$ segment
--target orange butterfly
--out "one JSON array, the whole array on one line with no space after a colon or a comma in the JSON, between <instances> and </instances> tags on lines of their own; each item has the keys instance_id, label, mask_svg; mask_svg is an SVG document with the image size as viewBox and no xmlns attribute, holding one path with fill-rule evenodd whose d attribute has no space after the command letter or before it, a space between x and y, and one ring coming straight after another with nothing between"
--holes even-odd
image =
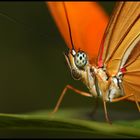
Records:
<instances>
[{"instance_id":1,"label":"orange butterfly","mask_svg":"<svg viewBox=\"0 0 140 140\"><path fill-rule=\"evenodd\" d=\"M56 112L64 95L67 89L71 89L80 94L90 97L101 97L103 101L106 120L110 122L109 118L107 113L106 102L114 102L126 99L133 101L135 101L137 106L140 112L140 107L138 103L140 100L140 83L134 81L138 81L140 74L140 61L139 63L140 52L138 47L140 47L140 2L119 2L116 6L109 23L106 29L105 34L104 32L108 19L106 15L102 11L98 4L94 2L50 2L46 4L48 4L51 12L60 30L70 49L68 53L64 55L70 68L73 78L77 80L81 80L87 87L91 93L86 93L81 91L74 88L69 85L64 89L60 97L54 110ZM103 36L102 43L101 41L102 35Z\"/></svg>"}]
</instances>

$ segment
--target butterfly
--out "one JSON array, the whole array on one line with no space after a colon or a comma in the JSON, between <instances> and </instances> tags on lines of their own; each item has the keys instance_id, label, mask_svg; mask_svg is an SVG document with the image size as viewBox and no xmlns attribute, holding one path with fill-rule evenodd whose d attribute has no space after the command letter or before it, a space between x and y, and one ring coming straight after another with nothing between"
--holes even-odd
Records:
<instances>
[{"instance_id":1,"label":"butterfly","mask_svg":"<svg viewBox=\"0 0 140 140\"><path fill-rule=\"evenodd\" d=\"M69 47L69 52L64 55L70 69L72 76L75 80L81 80L86 86L89 90L90 94L76 89L69 85L65 87L60 97L54 110L56 112L61 102L64 95L68 89L74 90L75 92L85 96L99 98L101 98L103 102L106 121L111 123L107 111L106 102L115 102L123 100L129 100L135 102L139 111L140 111L140 107L138 102L140 101L140 82L135 82L140 79L140 18L140 2L117 2L107 27L106 26L107 22L104 22L104 24L100 24L101 20L100 19L96 19L97 17L93 9L94 5L98 10L99 8L96 3L86 2L83 4L78 2L72 3L68 2L52 3L47 3L52 14L66 42ZM105 21L107 21L107 17L101 12L98 16ZM97 24L99 29L96 37L95 35L93 39L94 29ZM83 15L83 11L88 9L88 13L87 11ZM78 12L76 12L76 7L77 5ZM95 40L98 40L98 42L94 43ZM106 28L104 32L105 26ZM98 20L98 22L95 21Z\"/></svg>"}]
</instances>

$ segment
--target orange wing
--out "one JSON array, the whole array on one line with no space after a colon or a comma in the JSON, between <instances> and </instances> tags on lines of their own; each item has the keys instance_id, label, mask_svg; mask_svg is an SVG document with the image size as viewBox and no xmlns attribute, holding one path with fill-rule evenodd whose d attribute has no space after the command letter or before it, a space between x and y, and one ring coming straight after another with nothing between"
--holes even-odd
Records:
<instances>
[{"instance_id":1,"label":"orange wing","mask_svg":"<svg viewBox=\"0 0 140 140\"><path fill-rule=\"evenodd\" d=\"M138 35L140 31L139 21L140 11L140 2L121 2L119 3L118 3L112 16L109 24L104 36L105 40L103 45L100 49L98 60L98 64L101 61L107 68L108 74L111 75L116 75L118 72L120 68L120 64L124 54L127 50L132 42L134 41L136 36L138 36Z\"/></svg>"},{"instance_id":2,"label":"orange wing","mask_svg":"<svg viewBox=\"0 0 140 140\"><path fill-rule=\"evenodd\" d=\"M139 42L137 43L136 48L137 51L133 50L130 57L124 66L125 68L126 66L126 71L123 77L123 84L124 90L126 94L132 94L132 93L136 96L138 101L140 101L140 39L139 37ZM134 97L130 97L129 100L134 100Z\"/></svg>"},{"instance_id":3,"label":"orange wing","mask_svg":"<svg viewBox=\"0 0 140 140\"><path fill-rule=\"evenodd\" d=\"M98 60L98 65L104 65L109 76L113 76L117 75L119 71L123 72L122 84L124 89L124 94L128 95L133 93L137 98L140 102L140 49L140 2L121 2L119 3L118 3L114 13L113 14L111 18L111 20L106 30L104 37L105 41L103 42L103 46L100 48ZM134 97L130 97L129 99L133 101L134 101Z\"/></svg>"},{"instance_id":4,"label":"orange wing","mask_svg":"<svg viewBox=\"0 0 140 140\"><path fill-rule=\"evenodd\" d=\"M108 17L98 3L94 2L65 2L65 5L67 12L73 40L75 50L78 51L79 49L84 51L88 54L90 62L93 63L97 57L98 53L98 51L101 41L104 31L108 22ZM63 2L47 2L47 4L52 14L59 29L69 48L73 48L72 47L70 39L70 35L66 18L66 14L64 9L64 5Z\"/></svg>"}]
</instances>

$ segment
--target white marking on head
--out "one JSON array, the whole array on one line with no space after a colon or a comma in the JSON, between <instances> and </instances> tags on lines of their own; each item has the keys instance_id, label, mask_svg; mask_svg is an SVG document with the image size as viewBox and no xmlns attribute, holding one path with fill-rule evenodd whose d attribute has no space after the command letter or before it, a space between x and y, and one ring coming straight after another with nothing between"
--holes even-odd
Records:
<instances>
[{"instance_id":1,"label":"white marking on head","mask_svg":"<svg viewBox=\"0 0 140 140\"><path fill-rule=\"evenodd\" d=\"M72 55L75 56L76 54L75 50L73 48L72 50Z\"/></svg>"}]
</instances>

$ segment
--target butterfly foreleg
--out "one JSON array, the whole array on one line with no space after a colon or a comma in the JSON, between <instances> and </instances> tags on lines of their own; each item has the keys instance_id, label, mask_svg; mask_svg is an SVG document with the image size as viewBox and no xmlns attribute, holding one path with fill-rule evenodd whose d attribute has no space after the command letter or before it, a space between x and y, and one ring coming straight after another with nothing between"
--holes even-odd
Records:
<instances>
[{"instance_id":1,"label":"butterfly foreleg","mask_svg":"<svg viewBox=\"0 0 140 140\"><path fill-rule=\"evenodd\" d=\"M87 97L92 97L92 94L85 92L79 90L75 88L70 85L67 85L63 90L58 100L54 109L52 113L58 112L57 111L60 105L65 94L68 89L70 89L74 91L74 92Z\"/></svg>"}]
</instances>

